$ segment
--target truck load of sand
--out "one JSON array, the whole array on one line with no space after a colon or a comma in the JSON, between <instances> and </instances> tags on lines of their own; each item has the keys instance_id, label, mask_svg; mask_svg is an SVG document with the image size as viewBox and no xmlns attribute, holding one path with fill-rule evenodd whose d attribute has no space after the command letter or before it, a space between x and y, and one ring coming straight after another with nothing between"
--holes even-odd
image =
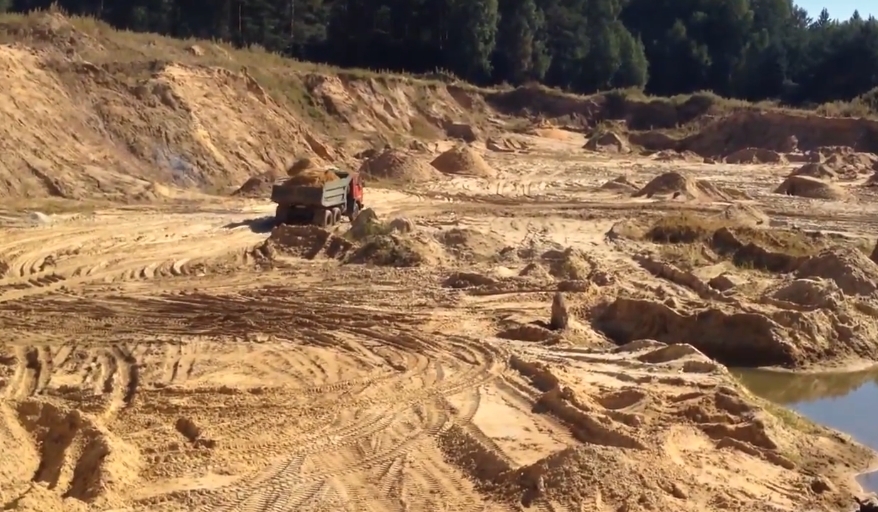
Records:
<instances>
[{"instance_id":1,"label":"truck load of sand","mask_svg":"<svg viewBox=\"0 0 878 512\"><path fill-rule=\"evenodd\" d=\"M375 179L384 179L409 183L423 183L432 181L443 176L436 169L414 155L398 150L387 148L378 155L364 161L359 170L365 176Z\"/></svg>"},{"instance_id":2,"label":"truck load of sand","mask_svg":"<svg viewBox=\"0 0 878 512\"><path fill-rule=\"evenodd\" d=\"M720 200L727 201L731 199L727 193L708 181L693 179L680 173L672 171L659 175L642 188L633 194L633 197L644 197L651 198L656 195L663 196L682 197L689 200Z\"/></svg>"},{"instance_id":3,"label":"truck load of sand","mask_svg":"<svg viewBox=\"0 0 878 512\"><path fill-rule=\"evenodd\" d=\"M455 175L465 175L483 178L491 178L496 177L497 171L487 164L481 156L467 144L459 144L436 157L431 163L432 166L444 174Z\"/></svg>"},{"instance_id":4,"label":"truck load of sand","mask_svg":"<svg viewBox=\"0 0 878 512\"><path fill-rule=\"evenodd\" d=\"M291 176L284 181L284 186L321 186L327 183L341 179L332 169L308 169Z\"/></svg>"},{"instance_id":5,"label":"truck load of sand","mask_svg":"<svg viewBox=\"0 0 878 512\"><path fill-rule=\"evenodd\" d=\"M830 200L841 199L846 196L844 190L835 185L831 184L819 179L808 176L789 176L782 184L775 189L775 193L793 196L818 199L826 199Z\"/></svg>"}]
</instances>

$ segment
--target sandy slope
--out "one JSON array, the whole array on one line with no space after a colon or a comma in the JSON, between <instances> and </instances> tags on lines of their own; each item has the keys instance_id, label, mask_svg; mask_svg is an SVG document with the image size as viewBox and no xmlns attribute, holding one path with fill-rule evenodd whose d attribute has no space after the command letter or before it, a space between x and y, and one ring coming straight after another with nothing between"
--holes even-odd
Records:
<instances>
[{"instance_id":1,"label":"sandy slope","mask_svg":"<svg viewBox=\"0 0 878 512\"><path fill-rule=\"evenodd\" d=\"M398 268L341 263L356 247L319 230L282 228L269 238L271 204L249 200L188 201L163 209L127 209L41 219L6 210L0 248L0 348L0 500L12 510L85 509L236 511L337 510L624 510L838 510L851 503L851 471L865 468L873 454L849 440L754 399L695 345L721 359L724 351L686 332L707 332L706 340L723 339L730 324L677 333L687 345L640 340L616 348L599 322L615 299L635 299L674 308L679 314L706 308L747 308L776 322L795 314L758 302L759 290L792 278L720 260L696 266L696 282L666 270L650 272L641 255L680 265L683 252L630 235L606 236L624 218L648 223L682 209L712 216L728 206L710 199L642 200L597 187L623 171L642 183L663 171L653 159L570 156L583 142L574 135L566 142L533 137L533 152L525 158L483 153L501 179L465 178L411 187L408 192L369 189L368 201L382 219L405 215L416 231L399 237L425 253L422 266ZM783 168L753 168L743 183L736 167L696 165L688 172L751 193L750 207L772 210L774 222L821 223L823 228L857 233L871 229L875 218L864 204L783 199L764 192L784 176ZM572 323L562 334L542 328L555 290L565 289ZM731 302L696 285L722 271L743 280ZM854 333L835 361L847 362L870 353ZM845 302L798 318L819 330ZM654 327L658 339L665 323L642 312L620 321ZM780 334L750 355L787 343ZM799 338L810 355L820 344ZM862 310L874 299L857 297Z\"/></svg>"}]
</instances>

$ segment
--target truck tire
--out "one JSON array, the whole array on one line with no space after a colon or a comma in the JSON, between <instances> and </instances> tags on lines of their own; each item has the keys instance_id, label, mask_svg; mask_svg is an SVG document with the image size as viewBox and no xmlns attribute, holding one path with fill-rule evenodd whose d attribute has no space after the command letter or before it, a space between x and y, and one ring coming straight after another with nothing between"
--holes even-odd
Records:
<instances>
[{"instance_id":1,"label":"truck tire","mask_svg":"<svg viewBox=\"0 0 878 512\"><path fill-rule=\"evenodd\" d=\"M354 202L352 207L348 215L349 221L353 222L359 214L360 212L360 208L358 203Z\"/></svg>"},{"instance_id":2,"label":"truck tire","mask_svg":"<svg viewBox=\"0 0 878 512\"><path fill-rule=\"evenodd\" d=\"M332 211L332 225L336 225L340 223L341 219L341 210L338 208L333 208Z\"/></svg>"},{"instance_id":3,"label":"truck tire","mask_svg":"<svg viewBox=\"0 0 878 512\"><path fill-rule=\"evenodd\" d=\"M275 222L278 224L282 224L287 222L287 218L289 214L289 208L285 205L278 204L276 208L275 217Z\"/></svg>"},{"instance_id":4,"label":"truck tire","mask_svg":"<svg viewBox=\"0 0 878 512\"><path fill-rule=\"evenodd\" d=\"M314 215L313 224L323 228L332 226L332 220L333 218L331 210L318 210Z\"/></svg>"}]
</instances>

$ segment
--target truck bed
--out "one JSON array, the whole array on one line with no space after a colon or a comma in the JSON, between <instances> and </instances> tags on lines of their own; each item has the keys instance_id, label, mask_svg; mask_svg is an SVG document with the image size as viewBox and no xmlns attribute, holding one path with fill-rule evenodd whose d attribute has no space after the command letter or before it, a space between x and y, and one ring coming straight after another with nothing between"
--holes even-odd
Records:
<instances>
[{"instance_id":1,"label":"truck bed","mask_svg":"<svg viewBox=\"0 0 878 512\"><path fill-rule=\"evenodd\" d=\"M347 176L318 186L291 186L283 183L275 183L272 188L271 199L274 203L296 206L314 206L331 207L343 204L346 200L346 190L351 178Z\"/></svg>"}]
</instances>

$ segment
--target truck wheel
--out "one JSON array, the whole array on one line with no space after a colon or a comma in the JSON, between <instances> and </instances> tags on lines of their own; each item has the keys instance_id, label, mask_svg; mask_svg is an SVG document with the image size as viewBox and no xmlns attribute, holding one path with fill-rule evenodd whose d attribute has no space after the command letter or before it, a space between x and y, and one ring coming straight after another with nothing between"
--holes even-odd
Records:
<instances>
[{"instance_id":1,"label":"truck wheel","mask_svg":"<svg viewBox=\"0 0 878 512\"><path fill-rule=\"evenodd\" d=\"M338 208L333 208L332 211L332 225L335 225L340 223L341 219L341 210Z\"/></svg>"},{"instance_id":2,"label":"truck wheel","mask_svg":"<svg viewBox=\"0 0 878 512\"><path fill-rule=\"evenodd\" d=\"M286 205L280 205L280 204L276 207L275 218L275 222L278 224L282 224L287 222L288 213L289 213L288 209Z\"/></svg>"},{"instance_id":3,"label":"truck wheel","mask_svg":"<svg viewBox=\"0 0 878 512\"><path fill-rule=\"evenodd\" d=\"M359 214L360 212L360 208L358 203L354 202L352 207L348 215L349 221L353 222Z\"/></svg>"}]
</instances>

